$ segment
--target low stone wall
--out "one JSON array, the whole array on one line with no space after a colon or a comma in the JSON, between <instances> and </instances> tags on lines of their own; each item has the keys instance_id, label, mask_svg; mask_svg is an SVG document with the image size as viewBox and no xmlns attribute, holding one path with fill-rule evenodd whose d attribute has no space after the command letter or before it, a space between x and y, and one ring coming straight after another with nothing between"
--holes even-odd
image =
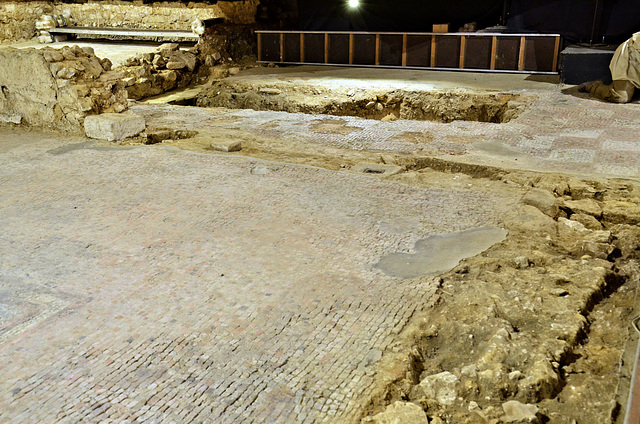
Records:
<instances>
[{"instance_id":1,"label":"low stone wall","mask_svg":"<svg viewBox=\"0 0 640 424\"><path fill-rule=\"evenodd\" d=\"M157 95L176 88L183 88L198 81L200 67L202 63L196 47L186 50L180 50L177 43L167 43L160 46L155 53L143 53L128 59L125 64L117 69L121 80L127 89L128 97L135 100Z\"/></svg>"},{"instance_id":2,"label":"low stone wall","mask_svg":"<svg viewBox=\"0 0 640 424\"><path fill-rule=\"evenodd\" d=\"M57 50L49 48L39 49L24 49L6 48L0 49L0 123L10 123L42 128L76 132L81 132L85 116L106 112L120 112L127 109L127 92L118 73L110 71L111 63L106 59L102 60L96 57L92 49L73 46Z\"/></svg>"},{"instance_id":3,"label":"low stone wall","mask_svg":"<svg viewBox=\"0 0 640 424\"><path fill-rule=\"evenodd\" d=\"M19 41L33 38L36 34L35 22L44 14L49 14L53 13L54 8L52 3L47 1L14 1L4 2L0 1L0 43L5 43Z\"/></svg>"},{"instance_id":4,"label":"low stone wall","mask_svg":"<svg viewBox=\"0 0 640 424\"><path fill-rule=\"evenodd\" d=\"M212 78L223 78L230 74L238 71L242 65L237 64L255 51L255 43L251 25L219 24L207 29L196 46L186 50L180 50L178 44L168 43L159 46L155 53L143 53L127 59L122 66L116 70L122 74L121 79L125 85L130 99L138 100L148 97L157 95L173 89L186 87L193 84L201 84Z\"/></svg>"}]
</instances>

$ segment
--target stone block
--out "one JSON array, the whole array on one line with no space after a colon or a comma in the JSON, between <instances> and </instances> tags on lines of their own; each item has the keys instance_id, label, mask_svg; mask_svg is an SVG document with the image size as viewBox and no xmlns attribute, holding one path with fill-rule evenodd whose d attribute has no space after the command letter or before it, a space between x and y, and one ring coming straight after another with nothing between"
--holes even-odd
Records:
<instances>
[{"instance_id":1,"label":"stone block","mask_svg":"<svg viewBox=\"0 0 640 424\"><path fill-rule=\"evenodd\" d=\"M157 68L161 68L165 66L166 65L166 61L164 59L160 54L155 54L152 60L152 62L153 66Z\"/></svg>"},{"instance_id":2,"label":"stone block","mask_svg":"<svg viewBox=\"0 0 640 424\"><path fill-rule=\"evenodd\" d=\"M140 61L141 62L145 62L150 63L153 61L154 57L154 53L148 52L141 52L143 53L139 53L137 56Z\"/></svg>"},{"instance_id":3,"label":"stone block","mask_svg":"<svg viewBox=\"0 0 640 424\"><path fill-rule=\"evenodd\" d=\"M60 62L64 60L64 56L57 50L45 50L44 49L43 54L44 57L47 62Z\"/></svg>"},{"instance_id":4,"label":"stone block","mask_svg":"<svg viewBox=\"0 0 640 424\"><path fill-rule=\"evenodd\" d=\"M179 46L177 43L166 43L161 45L160 45L157 50L163 57L169 57L171 53L178 50Z\"/></svg>"},{"instance_id":5,"label":"stone block","mask_svg":"<svg viewBox=\"0 0 640 424\"><path fill-rule=\"evenodd\" d=\"M85 133L87 137L109 141L117 141L137 135L145 130L145 123L144 118L131 112L117 114L115 113L107 113L99 115L94 115L86 117L84 123Z\"/></svg>"},{"instance_id":6,"label":"stone block","mask_svg":"<svg viewBox=\"0 0 640 424\"><path fill-rule=\"evenodd\" d=\"M212 149L216 151L229 152L236 152L242 150L242 146L240 141L231 141L227 142L215 142L211 144Z\"/></svg>"},{"instance_id":7,"label":"stone block","mask_svg":"<svg viewBox=\"0 0 640 424\"><path fill-rule=\"evenodd\" d=\"M65 67L61 69L56 73L56 77L59 79L70 79L76 76L77 72L76 69L69 67Z\"/></svg>"},{"instance_id":8,"label":"stone block","mask_svg":"<svg viewBox=\"0 0 640 424\"><path fill-rule=\"evenodd\" d=\"M424 410L415 404L406 402L397 401L389 406L385 411L374 416L364 418L361 422L363 424L367 423L372 424L394 424L398 423L409 424L428 424L428 419Z\"/></svg>"},{"instance_id":9,"label":"stone block","mask_svg":"<svg viewBox=\"0 0 640 424\"><path fill-rule=\"evenodd\" d=\"M516 401L508 401L502 405L505 415L502 419L502 422L507 423L538 423L538 406L531 404L526 404Z\"/></svg>"},{"instance_id":10,"label":"stone block","mask_svg":"<svg viewBox=\"0 0 640 424\"><path fill-rule=\"evenodd\" d=\"M587 198L588 199L572 200L567 200L563 202L563 207L571 210L575 214L584 214L591 215L597 218L602 215L602 209L598 203L598 202L593 199Z\"/></svg>"},{"instance_id":11,"label":"stone block","mask_svg":"<svg viewBox=\"0 0 640 424\"><path fill-rule=\"evenodd\" d=\"M172 68L169 68L169 64L173 62L184 63L185 67L190 71L194 71L196 64L196 56L190 53L181 51L177 50L179 51L172 52L169 57L167 61L167 68L172 70ZM174 70L178 68L173 68Z\"/></svg>"},{"instance_id":12,"label":"stone block","mask_svg":"<svg viewBox=\"0 0 640 424\"><path fill-rule=\"evenodd\" d=\"M523 199L524 204L533 206L537 208L545 214L553 218L558 217L559 209L558 201L552 193L546 190L534 188L525 195Z\"/></svg>"},{"instance_id":13,"label":"stone block","mask_svg":"<svg viewBox=\"0 0 640 424\"><path fill-rule=\"evenodd\" d=\"M182 69L186 67L186 65L184 62L178 61L171 61L166 64L167 69L172 70L177 70Z\"/></svg>"},{"instance_id":14,"label":"stone block","mask_svg":"<svg viewBox=\"0 0 640 424\"><path fill-rule=\"evenodd\" d=\"M452 405L455 401L458 395L458 389L457 387L460 381L456 376L449 372L443 372L438 374L432 375L425 378L421 381L419 385L414 388L412 395L415 398L425 397L429 399L433 399L443 405Z\"/></svg>"},{"instance_id":15,"label":"stone block","mask_svg":"<svg viewBox=\"0 0 640 424\"><path fill-rule=\"evenodd\" d=\"M104 70L100 61L96 56L91 56L86 58L82 62L82 64L85 69L85 75L90 78L96 79L100 77Z\"/></svg>"},{"instance_id":16,"label":"stone block","mask_svg":"<svg viewBox=\"0 0 640 424\"><path fill-rule=\"evenodd\" d=\"M124 61L123 65L127 67L139 66L140 65L140 61L139 58L135 57L129 57Z\"/></svg>"},{"instance_id":17,"label":"stone block","mask_svg":"<svg viewBox=\"0 0 640 424\"><path fill-rule=\"evenodd\" d=\"M603 226L595 217L591 215L578 213L575 213L570 216L571 219L580 223L584 225L587 229L594 230L602 230Z\"/></svg>"},{"instance_id":18,"label":"stone block","mask_svg":"<svg viewBox=\"0 0 640 424\"><path fill-rule=\"evenodd\" d=\"M611 200L611 201L603 201L603 217L605 221L614 224L621 224L636 225L640 224L640 205L632 202Z\"/></svg>"},{"instance_id":19,"label":"stone block","mask_svg":"<svg viewBox=\"0 0 640 424\"><path fill-rule=\"evenodd\" d=\"M84 55L91 56L95 56L95 52L93 48L89 46L86 46L81 48L81 50L86 54Z\"/></svg>"},{"instance_id":20,"label":"stone block","mask_svg":"<svg viewBox=\"0 0 640 424\"><path fill-rule=\"evenodd\" d=\"M108 58L104 58L100 60L102 66L105 71L111 71L112 67L112 63Z\"/></svg>"},{"instance_id":21,"label":"stone block","mask_svg":"<svg viewBox=\"0 0 640 424\"><path fill-rule=\"evenodd\" d=\"M77 58L75 53L74 52L71 48L72 47L64 46L60 51L62 54L65 60L73 61Z\"/></svg>"},{"instance_id":22,"label":"stone block","mask_svg":"<svg viewBox=\"0 0 640 424\"><path fill-rule=\"evenodd\" d=\"M51 43L54 41L52 37L49 35L40 35L38 38L38 42L41 44L46 44Z\"/></svg>"},{"instance_id":23,"label":"stone block","mask_svg":"<svg viewBox=\"0 0 640 424\"><path fill-rule=\"evenodd\" d=\"M381 119L382 122L392 122L397 120L399 118L393 113L390 114L386 116Z\"/></svg>"}]
</instances>

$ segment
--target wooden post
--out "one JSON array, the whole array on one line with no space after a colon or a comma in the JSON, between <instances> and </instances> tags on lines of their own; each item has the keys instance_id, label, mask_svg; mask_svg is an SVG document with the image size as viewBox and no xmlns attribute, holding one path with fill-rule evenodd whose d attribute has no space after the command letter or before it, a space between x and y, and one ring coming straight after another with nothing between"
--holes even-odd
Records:
<instances>
[{"instance_id":1,"label":"wooden post","mask_svg":"<svg viewBox=\"0 0 640 424\"><path fill-rule=\"evenodd\" d=\"M497 36L493 36L492 39L491 53L490 64L490 70L495 70L496 61L497 57Z\"/></svg>"},{"instance_id":2,"label":"wooden post","mask_svg":"<svg viewBox=\"0 0 640 424\"><path fill-rule=\"evenodd\" d=\"M526 40L525 36L521 36L520 43L519 55L519 59L518 70L520 71L524 70L525 60L525 54Z\"/></svg>"},{"instance_id":3,"label":"wooden post","mask_svg":"<svg viewBox=\"0 0 640 424\"><path fill-rule=\"evenodd\" d=\"M354 60L354 35L355 34L351 33L349 35L349 64L352 65Z\"/></svg>"},{"instance_id":4,"label":"wooden post","mask_svg":"<svg viewBox=\"0 0 640 424\"><path fill-rule=\"evenodd\" d=\"M376 34L375 49L375 65L377 65L377 67L380 63L380 34Z\"/></svg>"},{"instance_id":5,"label":"wooden post","mask_svg":"<svg viewBox=\"0 0 640 424\"><path fill-rule=\"evenodd\" d=\"M324 50L325 64L328 64L329 62L329 47L330 49L329 42L329 35L330 34L326 33L324 35Z\"/></svg>"},{"instance_id":6,"label":"wooden post","mask_svg":"<svg viewBox=\"0 0 640 424\"><path fill-rule=\"evenodd\" d=\"M304 63L305 59L305 48L304 43L305 39L304 37L304 33L300 33L300 62L303 63Z\"/></svg>"},{"instance_id":7,"label":"wooden post","mask_svg":"<svg viewBox=\"0 0 640 424\"><path fill-rule=\"evenodd\" d=\"M460 51L459 64L459 68L462 69L464 68L465 57L466 45L466 36L462 35L460 41Z\"/></svg>"},{"instance_id":8,"label":"wooden post","mask_svg":"<svg viewBox=\"0 0 640 424\"><path fill-rule=\"evenodd\" d=\"M281 33L280 36L280 62L284 62L284 33Z\"/></svg>"},{"instance_id":9,"label":"wooden post","mask_svg":"<svg viewBox=\"0 0 640 424\"><path fill-rule=\"evenodd\" d=\"M402 66L405 67L407 66L407 44L408 38L407 34L403 34L402 54Z\"/></svg>"},{"instance_id":10,"label":"wooden post","mask_svg":"<svg viewBox=\"0 0 640 424\"><path fill-rule=\"evenodd\" d=\"M432 34L431 43L431 50L430 67L434 68L435 67L436 57L436 38L435 34Z\"/></svg>"},{"instance_id":11,"label":"wooden post","mask_svg":"<svg viewBox=\"0 0 640 424\"><path fill-rule=\"evenodd\" d=\"M561 41L559 36L558 36L556 37L555 38L555 44L553 62L552 70L553 72L557 72L558 64L560 41Z\"/></svg>"},{"instance_id":12,"label":"wooden post","mask_svg":"<svg viewBox=\"0 0 640 424\"><path fill-rule=\"evenodd\" d=\"M262 60L262 35L263 34L259 33L257 35L257 51L258 49L257 56L257 60L260 61Z\"/></svg>"}]
</instances>

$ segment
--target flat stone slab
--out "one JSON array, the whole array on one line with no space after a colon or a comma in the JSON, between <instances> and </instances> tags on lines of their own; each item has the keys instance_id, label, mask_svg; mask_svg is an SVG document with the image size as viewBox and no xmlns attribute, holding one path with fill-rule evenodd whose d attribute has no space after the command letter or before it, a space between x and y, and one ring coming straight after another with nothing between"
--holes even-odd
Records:
<instances>
[{"instance_id":1,"label":"flat stone slab","mask_svg":"<svg viewBox=\"0 0 640 424\"><path fill-rule=\"evenodd\" d=\"M227 152L236 152L242 150L242 143L239 141L231 141L227 142L215 142L211 143L211 148L216 151Z\"/></svg>"},{"instance_id":2,"label":"flat stone slab","mask_svg":"<svg viewBox=\"0 0 640 424\"><path fill-rule=\"evenodd\" d=\"M108 141L119 141L139 134L144 131L146 126L144 118L130 111L122 113L106 113L98 115L86 116L84 126L86 136L91 138Z\"/></svg>"}]
</instances>

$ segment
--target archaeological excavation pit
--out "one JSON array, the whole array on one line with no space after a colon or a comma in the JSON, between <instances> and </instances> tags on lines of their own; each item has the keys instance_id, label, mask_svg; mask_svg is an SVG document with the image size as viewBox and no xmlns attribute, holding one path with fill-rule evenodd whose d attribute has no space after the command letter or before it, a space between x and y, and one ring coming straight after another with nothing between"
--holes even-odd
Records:
<instances>
[{"instance_id":1,"label":"archaeological excavation pit","mask_svg":"<svg viewBox=\"0 0 640 424\"><path fill-rule=\"evenodd\" d=\"M426 91L399 89L385 89L360 87L355 89L337 87L315 86L309 81L306 85L290 84L263 85L236 81L232 79L219 81L202 91L192 103L201 107L223 107L233 109L267 110L294 113L321 114L339 116L349 116L388 121L393 121L398 119L432 121L447 123L458 120L494 123L506 123L517 117L523 109L523 105L518 94L509 93L455 90L440 90Z\"/></svg>"},{"instance_id":2,"label":"archaeological excavation pit","mask_svg":"<svg viewBox=\"0 0 640 424\"><path fill-rule=\"evenodd\" d=\"M382 424L389 422L429 424L499 424L513 422L564 424L623 424L638 338L634 328L640 284L640 187L638 183L637 106L596 103L558 83L560 35L475 33L470 19L455 33L431 33L431 24L415 33L262 30L287 27L313 0L230 0L191 2L125 2L112 0L15 2L0 0L0 42L35 37L55 44L0 49L0 124L0 212L0 301L0 395L0 422L94 422L295 423ZM58 41L75 32L167 33L178 30L181 39L166 39L150 48L116 55L102 44ZM86 123L106 115L127 116L140 132L107 139L90 135ZM72 17L71 27L32 28L35 20ZM358 27L357 11L342 21ZM207 24L203 34L194 34L198 22ZM464 10L480 7L466 0Z\"/></svg>"}]
</instances>

